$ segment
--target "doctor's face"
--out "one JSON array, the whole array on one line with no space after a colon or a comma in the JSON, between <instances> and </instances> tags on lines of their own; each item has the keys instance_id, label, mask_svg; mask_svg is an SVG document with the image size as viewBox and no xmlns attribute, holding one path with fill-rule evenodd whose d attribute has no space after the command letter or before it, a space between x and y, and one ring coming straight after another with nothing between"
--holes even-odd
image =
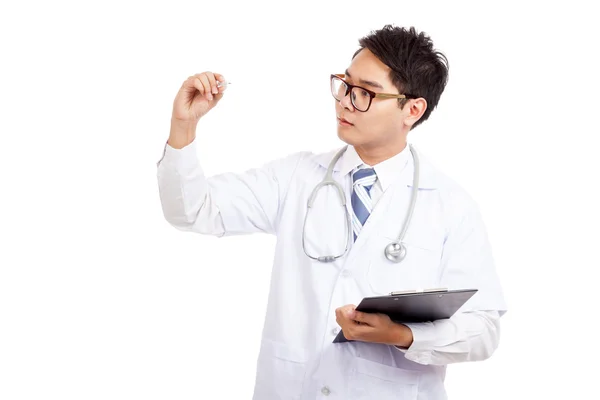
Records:
<instances>
[{"instance_id":1,"label":"doctor's face","mask_svg":"<svg viewBox=\"0 0 600 400\"><path fill-rule=\"evenodd\" d=\"M408 99L402 110L399 106L397 98L372 98L369 105L369 96L367 92L359 88L355 88L344 96L346 86L343 81L349 84L359 86L375 93L400 94L389 77L390 68L379 60L371 51L365 48L356 55L341 80L333 79L332 84L332 91L340 100L335 102L338 138L362 151L394 154L402 150L406 144L406 136L412 125L422 114L423 103L419 104L417 99ZM351 96L355 100L353 105Z\"/></svg>"}]
</instances>

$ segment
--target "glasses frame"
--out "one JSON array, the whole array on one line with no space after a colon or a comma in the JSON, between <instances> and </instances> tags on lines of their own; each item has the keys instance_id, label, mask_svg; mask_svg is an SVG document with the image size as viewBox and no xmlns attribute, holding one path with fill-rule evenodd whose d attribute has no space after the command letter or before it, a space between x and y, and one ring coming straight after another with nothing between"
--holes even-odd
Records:
<instances>
[{"instance_id":1,"label":"glasses frame","mask_svg":"<svg viewBox=\"0 0 600 400\"><path fill-rule=\"evenodd\" d=\"M353 100L352 96L350 96L351 104L353 105L354 109L360 112L365 112L369 110L371 105L374 98L389 99L415 99L419 97L411 94L399 94L381 93L377 93L364 87L350 84L344 80L346 74L331 74L330 79L330 88L332 92L332 95L336 101L340 102L341 99L338 100L333 93L333 82L334 78L340 79L347 87L346 91L343 97L345 97L351 92L353 88L358 88L368 93L370 97L369 103L366 109L362 110L358 109Z\"/></svg>"}]
</instances>

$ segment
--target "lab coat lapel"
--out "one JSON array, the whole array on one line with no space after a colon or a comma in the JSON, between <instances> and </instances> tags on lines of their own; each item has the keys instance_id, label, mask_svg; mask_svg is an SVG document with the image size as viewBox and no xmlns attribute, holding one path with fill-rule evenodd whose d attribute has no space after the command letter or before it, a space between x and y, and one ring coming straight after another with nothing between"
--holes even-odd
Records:
<instances>
[{"instance_id":1,"label":"lab coat lapel","mask_svg":"<svg viewBox=\"0 0 600 400\"><path fill-rule=\"evenodd\" d=\"M351 247L346 262L346 268L351 268L358 254L371 237L375 234L379 226L381 226L381 222L388 213L391 200L394 196L394 194L398 187L397 183L391 185L382 195L366 222L356 240ZM347 204L350 213L353 212L351 203L349 197Z\"/></svg>"},{"instance_id":2,"label":"lab coat lapel","mask_svg":"<svg viewBox=\"0 0 600 400\"><path fill-rule=\"evenodd\" d=\"M351 268L361 250L372 236L376 235L379 229L385 232L387 220L397 221L399 234L402 221L402 217L407 209L413 184L414 163L412 155L407 166L384 192L364 226L356 241L352 244L352 233L349 238L349 251L346 256L343 268ZM419 154L421 168L418 189L435 189L438 184L436 177L424 155ZM351 180L340 175L339 166L334 173L334 177L343 185L346 196L346 205L349 215L353 213L351 202L352 187ZM322 154L319 160L321 165L326 168L337 151Z\"/></svg>"}]
</instances>

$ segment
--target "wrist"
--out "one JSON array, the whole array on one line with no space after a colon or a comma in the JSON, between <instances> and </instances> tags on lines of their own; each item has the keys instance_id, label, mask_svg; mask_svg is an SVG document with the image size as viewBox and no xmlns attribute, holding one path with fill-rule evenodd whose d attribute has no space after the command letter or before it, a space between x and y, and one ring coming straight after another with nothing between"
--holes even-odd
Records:
<instances>
[{"instance_id":1,"label":"wrist","mask_svg":"<svg viewBox=\"0 0 600 400\"><path fill-rule=\"evenodd\" d=\"M412 345L413 341L413 337L412 330L407 326L402 324L396 323L394 326L394 340L393 345L402 348L408 348Z\"/></svg>"},{"instance_id":2,"label":"wrist","mask_svg":"<svg viewBox=\"0 0 600 400\"><path fill-rule=\"evenodd\" d=\"M193 121L179 120L175 118L171 118L171 125L170 134L167 142L172 148L180 149L188 145L194 141L196 134L196 130L197 122Z\"/></svg>"}]
</instances>

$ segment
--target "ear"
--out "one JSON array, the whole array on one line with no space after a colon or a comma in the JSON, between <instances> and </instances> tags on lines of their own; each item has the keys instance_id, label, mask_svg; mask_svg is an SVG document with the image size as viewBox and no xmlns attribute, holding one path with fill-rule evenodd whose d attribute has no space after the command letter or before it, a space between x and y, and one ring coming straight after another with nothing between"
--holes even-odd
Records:
<instances>
[{"instance_id":1,"label":"ear","mask_svg":"<svg viewBox=\"0 0 600 400\"><path fill-rule=\"evenodd\" d=\"M406 103L405 107L409 107L407 110L407 117L405 120L405 124L411 127L422 117L427 108L427 101L423 98L417 98L419 99L410 100Z\"/></svg>"}]
</instances>

